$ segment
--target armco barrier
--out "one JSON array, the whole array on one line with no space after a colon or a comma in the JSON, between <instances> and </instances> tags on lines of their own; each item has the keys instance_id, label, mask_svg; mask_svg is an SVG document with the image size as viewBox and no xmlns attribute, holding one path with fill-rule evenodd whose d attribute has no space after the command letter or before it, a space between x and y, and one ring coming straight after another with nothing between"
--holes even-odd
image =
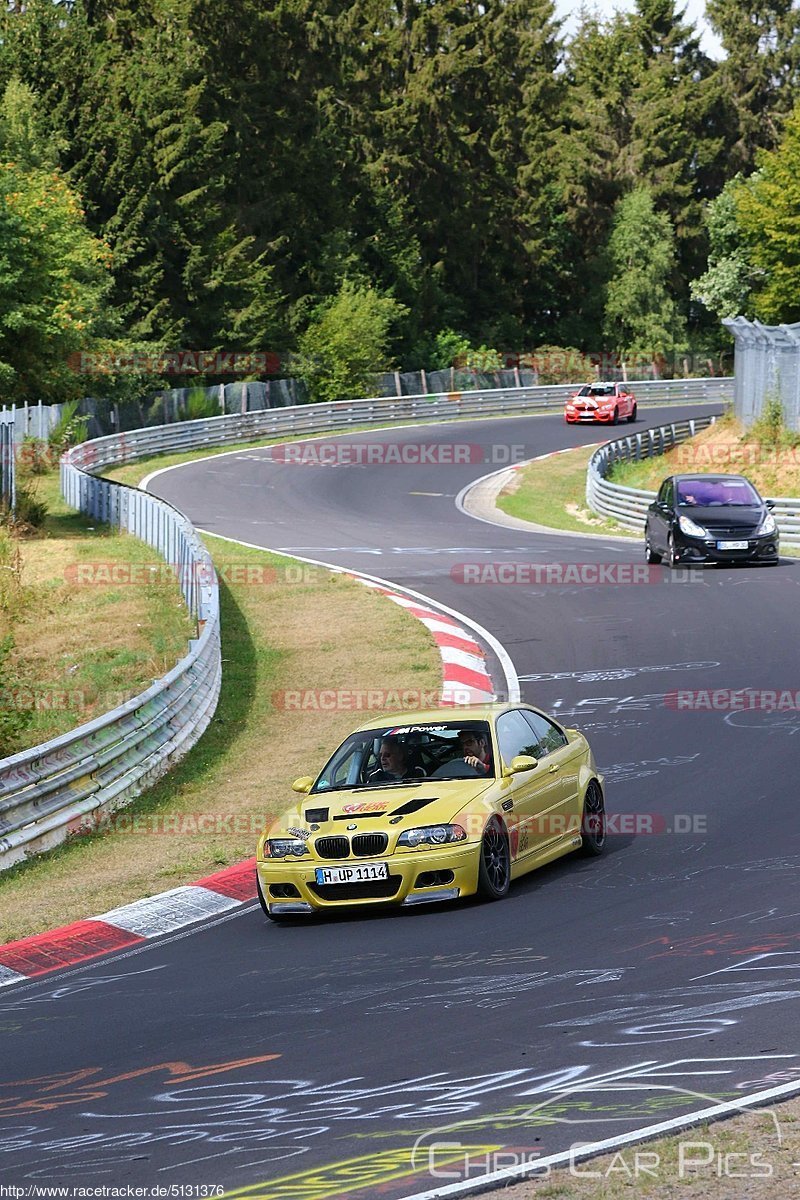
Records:
<instances>
[{"instance_id":1,"label":"armco barrier","mask_svg":"<svg viewBox=\"0 0 800 1200\"><path fill-rule=\"evenodd\" d=\"M356 400L259 411L146 428L100 438L74 447L61 461L62 493L69 504L90 516L126 530L148 543L171 564L180 564L179 579L187 605L197 619L200 631L185 658L166 676L126 704L58 738L0 762L0 869L61 842L90 815L121 807L162 774L197 741L213 715L221 682L218 586L211 559L188 520L169 505L145 493L97 477L107 467L162 453L208 448L257 439L343 431L364 426L543 411L561 406L576 385L564 385ZM732 394L731 378L641 382L634 385L640 402L726 401Z\"/></svg>"},{"instance_id":2,"label":"armco barrier","mask_svg":"<svg viewBox=\"0 0 800 1200\"><path fill-rule=\"evenodd\" d=\"M588 506L599 515L612 519L623 526L643 533L648 507L656 498L657 492L615 484L606 478L608 471L616 462L645 459L661 455L667 450L691 437L714 422L716 417L702 417L648 430L606 443L593 453L588 464L586 482L586 497ZM800 547L800 498L774 498L773 513L784 545Z\"/></svg>"},{"instance_id":3,"label":"armco barrier","mask_svg":"<svg viewBox=\"0 0 800 1200\"><path fill-rule=\"evenodd\" d=\"M170 505L145 493L85 474L72 462L69 452L62 461L62 490L68 502L97 519L122 527L149 544L175 568L186 603L198 623L198 637L190 642L189 652L170 672L137 697L73 731L0 762L0 870L64 840L70 832L100 814L122 806L159 777L196 742L214 714L221 681L218 585L211 559L189 521Z\"/></svg>"},{"instance_id":4,"label":"armco barrier","mask_svg":"<svg viewBox=\"0 0 800 1200\"><path fill-rule=\"evenodd\" d=\"M372 424L449 420L459 417L483 417L560 409L567 397L575 391L575 384L365 399L262 410L239 415L219 416L169 425L149 427L97 439L83 444L72 457L73 464L90 471L143 457L178 450L199 449L254 439L342 431ZM632 385L641 404L729 401L733 395L733 379L720 378L638 382Z\"/></svg>"}]
</instances>

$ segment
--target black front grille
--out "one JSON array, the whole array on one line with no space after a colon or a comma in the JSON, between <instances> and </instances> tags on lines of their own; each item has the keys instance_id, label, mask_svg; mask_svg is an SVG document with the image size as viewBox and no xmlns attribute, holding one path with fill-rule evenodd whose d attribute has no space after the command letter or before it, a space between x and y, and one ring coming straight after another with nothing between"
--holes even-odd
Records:
<instances>
[{"instance_id":1,"label":"black front grille","mask_svg":"<svg viewBox=\"0 0 800 1200\"><path fill-rule=\"evenodd\" d=\"M343 859L348 857L350 848L348 838L343 836L331 836L319 838L315 842L315 849L318 856L325 859Z\"/></svg>"},{"instance_id":2,"label":"black front grille","mask_svg":"<svg viewBox=\"0 0 800 1200\"><path fill-rule=\"evenodd\" d=\"M328 901L343 901L373 899L389 899L397 893L401 882L401 875L391 875L385 879L358 883L336 884L324 884L308 883L309 888L321 899Z\"/></svg>"},{"instance_id":3,"label":"black front grille","mask_svg":"<svg viewBox=\"0 0 800 1200\"><path fill-rule=\"evenodd\" d=\"M751 538L755 535L756 529L751 525L741 527L721 526L710 524L706 524L706 528L711 536L718 540L746 540Z\"/></svg>"},{"instance_id":4,"label":"black front grille","mask_svg":"<svg viewBox=\"0 0 800 1200\"><path fill-rule=\"evenodd\" d=\"M365 857L382 854L386 850L388 843L388 836L384 833L368 833L355 835L352 840L352 851L355 856Z\"/></svg>"}]
</instances>

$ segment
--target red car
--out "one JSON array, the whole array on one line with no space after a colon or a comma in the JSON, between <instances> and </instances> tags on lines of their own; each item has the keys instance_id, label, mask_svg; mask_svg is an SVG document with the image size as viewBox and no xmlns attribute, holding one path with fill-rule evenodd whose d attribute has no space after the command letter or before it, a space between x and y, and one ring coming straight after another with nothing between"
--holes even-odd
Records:
<instances>
[{"instance_id":1,"label":"red car","mask_svg":"<svg viewBox=\"0 0 800 1200\"><path fill-rule=\"evenodd\" d=\"M601 383L599 382L585 385L567 399L565 409L565 419L567 423L597 422L611 424L616 424L623 418L630 422L636 421L637 405L635 397L627 388L626 384L615 382Z\"/></svg>"}]
</instances>

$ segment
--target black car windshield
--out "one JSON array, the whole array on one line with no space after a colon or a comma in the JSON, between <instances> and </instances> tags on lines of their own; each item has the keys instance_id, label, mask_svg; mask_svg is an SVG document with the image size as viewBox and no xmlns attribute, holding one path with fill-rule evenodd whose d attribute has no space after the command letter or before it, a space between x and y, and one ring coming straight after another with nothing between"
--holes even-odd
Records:
<instances>
[{"instance_id":1,"label":"black car windshield","mask_svg":"<svg viewBox=\"0 0 800 1200\"><path fill-rule=\"evenodd\" d=\"M312 794L393 786L413 786L429 779L444 780L495 777L489 725L486 721L465 720L388 725L351 734L334 753L312 788Z\"/></svg>"},{"instance_id":2,"label":"black car windshield","mask_svg":"<svg viewBox=\"0 0 800 1200\"><path fill-rule=\"evenodd\" d=\"M717 479L707 479L700 478L678 480L677 497L679 505L692 506L759 506L762 502L758 494L749 482L743 478Z\"/></svg>"}]
</instances>

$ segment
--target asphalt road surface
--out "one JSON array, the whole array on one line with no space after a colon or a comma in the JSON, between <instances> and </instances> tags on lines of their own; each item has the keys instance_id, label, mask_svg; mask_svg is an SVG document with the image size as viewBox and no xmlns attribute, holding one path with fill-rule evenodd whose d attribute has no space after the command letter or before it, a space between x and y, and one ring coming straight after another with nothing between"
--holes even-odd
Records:
<instances>
[{"instance_id":1,"label":"asphalt road surface","mask_svg":"<svg viewBox=\"0 0 800 1200\"><path fill-rule=\"evenodd\" d=\"M689 573L654 569L647 583L626 583L624 565L644 562L641 542L566 537L490 526L457 510L453 499L467 483L508 462L603 437L605 430L566 427L558 417L540 416L360 433L341 440L355 447L325 463L280 461L264 449L232 454L162 474L150 486L207 531L381 577L430 596L482 624L505 646L519 674L522 697L586 731L605 779L612 833L601 859L563 858L515 883L506 901L352 915L288 926L269 926L256 905L122 954L7 990L0 997L3 1175L19 1186L141 1186L184 1197L239 1189L255 1197L402 1197L644 1126L800 1076L796 1028L800 926L795 768L800 718L798 711L682 711L674 706L676 692L718 689L795 690L800 561L784 558L778 568L719 568ZM520 564L520 583L472 583L464 564ZM617 584L566 582L565 565L613 565ZM386 448L435 446L437 461L397 462ZM636 429L674 419L675 408L642 411ZM526 564L552 564L554 571L532 573ZM710 409L677 409L679 419Z\"/></svg>"}]
</instances>

